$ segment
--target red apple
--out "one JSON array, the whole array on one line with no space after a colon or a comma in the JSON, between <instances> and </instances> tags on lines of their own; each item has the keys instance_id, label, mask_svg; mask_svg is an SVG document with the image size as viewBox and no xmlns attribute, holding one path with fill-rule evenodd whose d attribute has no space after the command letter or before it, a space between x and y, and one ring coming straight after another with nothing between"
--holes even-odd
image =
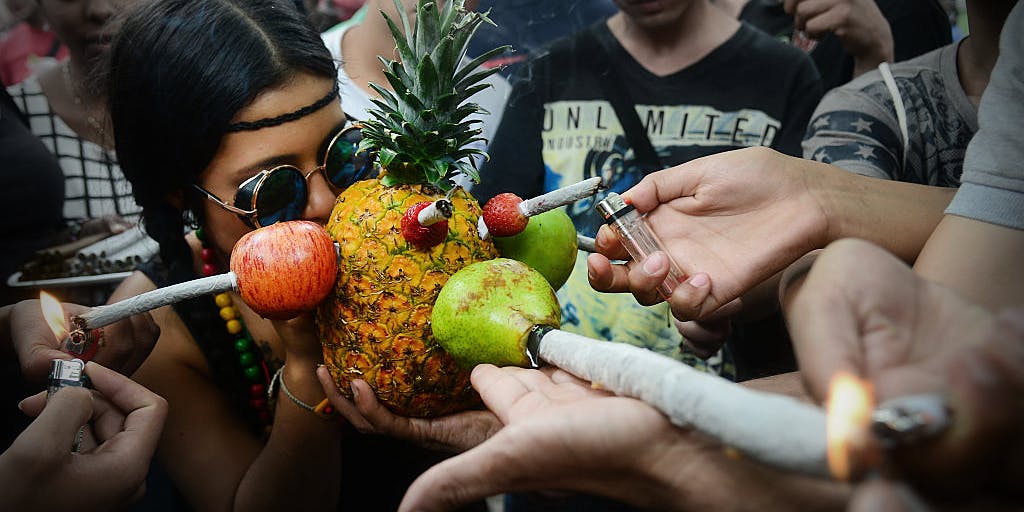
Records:
<instances>
[{"instance_id":1,"label":"red apple","mask_svg":"<svg viewBox=\"0 0 1024 512\"><path fill-rule=\"evenodd\" d=\"M240 295L244 302L260 315L272 319L288 319L314 307L326 297L334 287L337 271L337 259L333 239L323 227L311 221L289 221L278 223L249 232L236 243L230 258L230 268L237 276Z\"/></svg>"}]
</instances>

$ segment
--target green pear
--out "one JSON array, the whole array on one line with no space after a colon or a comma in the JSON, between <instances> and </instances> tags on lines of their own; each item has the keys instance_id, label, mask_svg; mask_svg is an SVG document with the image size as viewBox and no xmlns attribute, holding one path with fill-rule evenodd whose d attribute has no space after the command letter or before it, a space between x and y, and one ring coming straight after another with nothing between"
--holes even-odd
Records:
<instances>
[{"instance_id":1,"label":"green pear","mask_svg":"<svg viewBox=\"0 0 1024 512\"><path fill-rule=\"evenodd\" d=\"M540 272L555 290L559 289L569 277L574 267L577 254L577 234L571 219L561 207L529 218L528 226L519 234L506 237L493 237L494 243L503 257L519 260Z\"/></svg>"},{"instance_id":2,"label":"green pear","mask_svg":"<svg viewBox=\"0 0 1024 512\"><path fill-rule=\"evenodd\" d=\"M531 366L526 350L529 333L536 325L559 326L561 311L553 289L542 274L520 261L504 258L499 258L470 264L452 275L441 290L434 304L431 320L433 336L462 367L469 368L482 363L489 363L501 366Z\"/></svg>"}]
</instances>

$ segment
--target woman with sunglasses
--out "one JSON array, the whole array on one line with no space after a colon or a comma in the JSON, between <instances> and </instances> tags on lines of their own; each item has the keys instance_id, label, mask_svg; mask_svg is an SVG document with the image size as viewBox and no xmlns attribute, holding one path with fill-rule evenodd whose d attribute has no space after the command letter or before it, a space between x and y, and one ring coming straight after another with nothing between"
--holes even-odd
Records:
<instances>
[{"instance_id":1,"label":"woman with sunglasses","mask_svg":"<svg viewBox=\"0 0 1024 512\"><path fill-rule=\"evenodd\" d=\"M348 125L339 103L334 62L316 33L290 0L149 0L130 13L112 48L106 83L119 157L143 211L143 225L160 244L160 261L126 280L111 300L117 300L165 285L225 271L234 242L252 229L287 220L304 219L325 223L339 191L372 171L372 161L353 152L360 136L357 128ZM152 312L162 331L156 348L133 378L169 400L170 410L157 458L193 509L283 510L310 509L394 510L410 481L442 456L394 440L362 436L323 409L325 393L314 374L323 354L309 317L274 323L255 314L234 294L203 297Z\"/></svg>"}]
</instances>

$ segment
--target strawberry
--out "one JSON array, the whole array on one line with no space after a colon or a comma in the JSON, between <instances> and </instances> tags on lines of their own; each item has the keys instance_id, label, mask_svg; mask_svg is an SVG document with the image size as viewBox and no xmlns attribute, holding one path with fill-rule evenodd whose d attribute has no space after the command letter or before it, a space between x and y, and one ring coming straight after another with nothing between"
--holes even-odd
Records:
<instances>
[{"instance_id":1,"label":"strawberry","mask_svg":"<svg viewBox=\"0 0 1024 512\"><path fill-rule=\"evenodd\" d=\"M512 193L502 193L489 200L483 207L483 218L488 230L492 235L504 237L516 235L524 230L528 224L529 218L525 216L519 211L518 206L523 200L518 196Z\"/></svg>"},{"instance_id":2,"label":"strawberry","mask_svg":"<svg viewBox=\"0 0 1024 512\"><path fill-rule=\"evenodd\" d=\"M423 201L415 204L408 208L401 220L401 231L404 238L412 245L421 250L428 250L444 241L448 232L448 220L442 220L427 226L422 225L418 218L420 211L434 203L427 201Z\"/></svg>"}]
</instances>

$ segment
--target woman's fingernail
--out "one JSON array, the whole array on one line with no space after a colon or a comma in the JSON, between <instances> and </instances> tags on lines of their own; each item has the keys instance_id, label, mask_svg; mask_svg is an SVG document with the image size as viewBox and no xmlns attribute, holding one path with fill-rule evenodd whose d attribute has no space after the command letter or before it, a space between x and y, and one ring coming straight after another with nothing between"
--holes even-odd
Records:
<instances>
[{"instance_id":1,"label":"woman's fingernail","mask_svg":"<svg viewBox=\"0 0 1024 512\"><path fill-rule=\"evenodd\" d=\"M24 413L24 404L27 399L22 399L24 400L19 401L17 405L17 406L19 410L20 411Z\"/></svg>"},{"instance_id":2,"label":"woman's fingernail","mask_svg":"<svg viewBox=\"0 0 1024 512\"><path fill-rule=\"evenodd\" d=\"M705 273L698 273L691 277L688 282L692 286L698 288L703 287L708 285L710 281L708 275Z\"/></svg>"},{"instance_id":3,"label":"woman's fingernail","mask_svg":"<svg viewBox=\"0 0 1024 512\"><path fill-rule=\"evenodd\" d=\"M645 259L642 266L644 272L649 275L654 275L662 271L665 266L664 255L661 253L654 253Z\"/></svg>"},{"instance_id":4,"label":"woman's fingernail","mask_svg":"<svg viewBox=\"0 0 1024 512\"><path fill-rule=\"evenodd\" d=\"M358 400L359 396L359 392L354 382L350 383L350 388L352 392L353 396L353 400Z\"/></svg>"}]
</instances>

